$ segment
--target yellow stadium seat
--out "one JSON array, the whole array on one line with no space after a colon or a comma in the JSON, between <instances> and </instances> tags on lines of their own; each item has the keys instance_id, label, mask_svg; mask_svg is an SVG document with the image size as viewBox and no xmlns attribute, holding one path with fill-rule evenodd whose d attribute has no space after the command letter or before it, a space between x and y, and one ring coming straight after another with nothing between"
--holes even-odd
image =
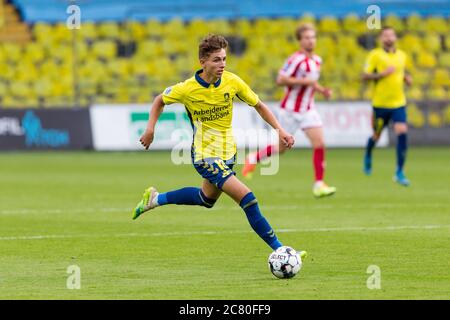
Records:
<instances>
[{"instance_id":1,"label":"yellow stadium seat","mask_svg":"<svg viewBox=\"0 0 450 320\"><path fill-rule=\"evenodd\" d=\"M304 23L310 23L314 25L316 24L316 20L314 16L310 14L303 14L298 21L297 25Z\"/></svg>"},{"instance_id":2,"label":"yellow stadium seat","mask_svg":"<svg viewBox=\"0 0 450 320\"><path fill-rule=\"evenodd\" d=\"M131 68L129 59L121 58L119 59L113 59L108 62L107 65L108 72L114 77L117 77L121 79L128 78L131 74Z\"/></svg>"},{"instance_id":3,"label":"yellow stadium seat","mask_svg":"<svg viewBox=\"0 0 450 320\"><path fill-rule=\"evenodd\" d=\"M28 61L24 61L15 68L16 74L15 72L14 81L19 81L28 82L37 81L39 78L39 73L35 66L32 62Z\"/></svg>"},{"instance_id":4,"label":"yellow stadium seat","mask_svg":"<svg viewBox=\"0 0 450 320\"><path fill-rule=\"evenodd\" d=\"M105 22L101 23L97 26L97 30L98 36L107 39L117 39L119 36L119 28L118 23L112 21L110 22Z\"/></svg>"},{"instance_id":5,"label":"yellow stadium seat","mask_svg":"<svg viewBox=\"0 0 450 320\"><path fill-rule=\"evenodd\" d=\"M446 124L450 124L450 104L448 104L445 109L444 113L443 113L445 121Z\"/></svg>"},{"instance_id":6,"label":"yellow stadium seat","mask_svg":"<svg viewBox=\"0 0 450 320\"><path fill-rule=\"evenodd\" d=\"M424 18L419 15L420 14L414 13L413 13L406 18L406 30L404 31L412 32L410 31L417 32L425 32L426 30L426 26L424 22Z\"/></svg>"},{"instance_id":7,"label":"yellow stadium seat","mask_svg":"<svg viewBox=\"0 0 450 320\"><path fill-rule=\"evenodd\" d=\"M429 70L416 70L412 75L414 84L417 85L421 86L424 85L428 85L430 81L431 77Z\"/></svg>"},{"instance_id":8,"label":"yellow stadium seat","mask_svg":"<svg viewBox=\"0 0 450 320\"><path fill-rule=\"evenodd\" d=\"M331 16L324 16L320 21L318 26L319 32L332 33L336 33L340 31L340 26L339 22L335 17Z\"/></svg>"},{"instance_id":9,"label":"yellow stadium seat","mask_svg":"<svg viewBox=\"0 0 450 320\"><path fill-rule=\"evenodd\" d=\"M2 81L0 81L0 105L1 103L1 99L6 96L6 95L8 92L8 86Z\"/></svg>"},{"instance_id":10,"label":"yellow stadium seat","mask_svg":"<svg viewBox=\"0 0 450 320\"><path fill-rule=\"evenodd\" d=\"M358 99L360 95L359 93L360 87L359 83L353 83L349 82L351 83L347 83L341 87L341 97L346 100L354 100Z\"/></svg>"},{"instance_id":11,"label":"yellow stadium seat","mask_svg":"<svg viewBox=\"0 0 450 320\"><path fill-rule=\"evenodd\" d=\"M58 45L64 43L71 43L74 32L76 32L75 30L73 31L67 28L67 25L64 23L57 23L57 24L53 26L52 30L54 45Z\"/></svg>"},{"instance_id":12,"label":"yellow stadium seat","mask_svg":"<svg viewBox=\"0 0 450 320\"><path fill-rule=\"evenodd\" d=\"M420 128L424 126L425 124L425 118L423 112L418 107L415 103L410 103L406 109L407 111L408 123L412 125L413 127Z\"/></svg>"},{"instance_id":13,"label":"yellow stadium seat","mask_svg":"<svg viewBox=\"0 0 450 320\"><path fill-rule=\"evenodd\" d=\"M38 42L45 42L49 37L49 35L52 31L52 27L50 24L43 22L38 22L36 23L35 23L32 29L32 32L35 38Z\"/></svg>"},{"instance_id":14,"label":"yellow stadium seat","mask_svg":"<svg viewBox=\"0 0 450 320\"><path fill-rule=\"evenodd\" d=\"M76 34L80 35L83 39L93 40L98 38L98 33L96 25L92 22L88 21L86 21L82 23L82 25L81 29L77 30L76 33Z\"/></svg>"},{"instance_id":15,"label":"yellow stadium seat","mask_svg":"<svg viewBox=\"0 0 450 320\"><path fill-rule=\"evenodd\" d=\"M432 68L436 66L437 62L435 57L433 54L426 52L420 52L417 57L417 65L420 67L428 68Z\"/></svg>"},{"instance_id":16,"label":"yellow stadium seat","mask_svg":"<svg viewBox=\"0 0 450 320\"><path fill-rule=\"evenodd\" d=\"M450 52L443 52L439 54L439 58L438 58L440 66L450 68Z\"/></svg>"},{"instance_id":17,"label":"yellow stadium seat","mask_svg":"<svg viewBox=\"0 0 450 320\"><path fill-rule=\"evenodd\" d=\"M22 60L22 56L23 48L20 46L16 44L6 42L4 43L3 44L3 51L6 57L6 60L10 62L17 63Z\"/></svg>"},{"instance_id":18,"label":"yellow stadium seat","mask_svg":"<svg viewBox=\"0 0 450 320\"><path fill-rule=\"evenodd\" d=\"M238 19L233 23L232 28L232 33L238 35L240 35L244 37L249 37L253 32L253 27L249 20L247 19Z\"/></svg>"},{"instance_id":19,"label":"yellow stadium seat","mask_svg":"<svg viewBox=\"0 0 450 320\"><path fill-rule=\"evenodd\" d=\"M129 34L131 38L135 41L141 41L147 37L145 25L137 21L127 21L123 26L123 27ZM119 38L124 38L121 36L119 36Z\"/></svg>"},{"instance_id":20,"label":"yellow stadium seat","mask_svg":"<svg viewBox=\"0 0 450 320\"><path fill-rule=\"evenodd\" d=\"M51 97L53 92L52 89L53 85L52 81L49 78L45 77L47 78L42 78L37 81L33 82L32 87L33 90L35 95L42 98L47 98Z\"/></svg>"},{"instance_id":21,"label":"yellow stadium seat","mask_svg":"<svg viewBox=\"0 0 450 320\"><path fill-rule=\"evenodd\" d=\"M360 18L358 15L354 14L349 14L343 18L342 23L343 30L349 33L354 34L360 34L366 32L367 28L365 19Z\"/></svg>"},{"instance_id":22,"label":"yellow stadium seat","mask_svg":"<svg viewBox=\"0 0 450 320\"><path fill-rule=\"evenodd\" d=\"M449 52L450 50L450 35L447 35L445 38L445 46Z\"/></svg>"},{"instance_id":23,"label":"yellow stadium seat","mask_svg":"<svg viewBox=\"0 0 450 320\"><path fill-rule=\"evenodd\" d=\"M425 26L426 24L426 30L429 32L435 32L445 34L449 32L449 30L447 22L442 16L433 16L435 17L430 17L426 19Z\"/></svg>"},{"instance_id":24,"label":"yellow stadium seat","mask_svg":"<svg viewBox=\"0 0 450 320\"><path fill-rule=\"evenodd\" d=\"M441 51L441 40L439 36L440 35L429 33L423 37L423 48L427 50L435 53Z\"/></svg>"},{"instance_id":25,"label":"yellow stadium seat","mask_svg":"<svg viewBox=\"0 0 450 320\"><path fill-rule=\"evenodd\" d=\"M408 52L416 53L421 51L422 50L422 43L420 39L417 35L411 34L406 34L406 35L402 37L399 41L399 47Z\"/></svg>"},{"instance_id":26,"label":"yellow stadium seat","mask_svg":"<svg viewBox=\"0 0 450 320\"><path fill-rule=\"evenodd\" d=\"M450 88L450 80L449 69L445 68L437 68L439 69L435 69L432 81L432 84L436 86L449 86Z\"/></svg>"},{"instance_id":27,"label":"yellow stadium seat","mask_svg":"<svg viewBox=\"0 0 450 320\"><path fill-rule=\"evenodd\" d=\"M162 27L162 31L165 37L167 35L172 36L176 35L181 32L180 31L184 30L184 23L181 19L177 18L174 18L161 25L163 26Z\"/></svg>"},{"instance_id":28,"label":"yellow stadium seat","mask_svg":"<svg viewBox=\"0 0 450 320\"><path fill-rule=\"evenodd\" d=\"M98 58L109 60L117 56L117 46L115 42L111 40L102 40L94 43L92 47L92 51L94 55Z\"/></svg>"},{"instance_id":29,"label":"yellow stadium seat","mask_svg":"<svg viewBox=\"0 0 450 320\"><path fill-rule=\"evenodd\" d=\"M147 36L148 37L152 38L153 37L158 37L162 35L163 31L163 27L161 22L157 20L151 19L152 20L148 20L145 24L145 28Z\"/></svg>"},{"instance_id":30,"label":"yellow stadium seat","mask_svg":"<svg viewBox=\"0 0 450 320\"><path fill-rule=\"evenodd\" d=\"M36 42L32 42L32 43L27 44L25 48L24 55L23 59L35 63L39 63L43 61L46 57L46 51L44 47L40 44Z\"/></svg>"},{"instance_id":31,"label":"yellow stadium seat","mask_svg":"<svg viewBox=\"0 0 450 320\"><path fill-rule=\"evenodd\" d=\"M406 95L408 99L413 100L419 100L423 99L424 94L424 90L419 86L414 86L410 88L407 88L406 91Z\"/></svg>"},{"instance_id":32,"label":"yellow stadium seat","mask_svg":"<svg viewBox=\"0 0 450 320\"><path fill-rule=\"evenodd\" d=\"M10 85L10 93L17 98L24 98L32 95L31 89L29 83L25 81L13 81Z\"/></svg>"},{"instance_id":33,"label":"yellow stadium seat","mask_svg":"<svg viewBox=\"0 0 450 320\"><path fill-rule=\"evenodd\" d=\"M405 26L402 19L397 16L393 14L390 14L386 16L383 22L382 26L389 26L393 28L398 33L402 32L405 30Z\"/></svg>"},{"instance_id":34,"label":"yellow stadium seat","mask_svg":"<svg viewBox=\"0 0 450 320\"><path fill-rule=\"evenodd\" d=\"M430 89L426 90L426 97L431 100L445 100L447 99L447 95L446 90L442 87L433 87Z\"/></svg>"}]
</instances>

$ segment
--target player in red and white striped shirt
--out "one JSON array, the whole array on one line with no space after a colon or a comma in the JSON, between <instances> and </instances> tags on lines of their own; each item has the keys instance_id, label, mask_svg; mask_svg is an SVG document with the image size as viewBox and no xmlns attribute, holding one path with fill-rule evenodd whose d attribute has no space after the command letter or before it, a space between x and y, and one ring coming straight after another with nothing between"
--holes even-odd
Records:
<instances>
[{"instance_id":1,"label":"player in red and white striped shirt","mask_svg":"<svg viewBox=\"0 0 450 320\"><path fill-rule=\"evenodd\" d=\"M318 82L322 62L321 58L314 53L316 42L316 32L313 26L309 24L303 24L296 29L296 37L300 44L301 49L292 55L280 71L277 80L277 84L286 87L285 95L280 105L279 120L283 127L293 135L297 129L303 130L313 146L313 165L315 173L315 182L313 188L313 192L316 197L322 197L331 195L336 192L336 188L328 186L323 180L325 167L325 148L323 135L322 122L321 118L314 105L314 95L316 91L324 95L327 99L331 96L332 92L329 88L322 87ZM249 155L243 168L242 173L244 177L249 177L252 172L256 169L256 163L276 153L283 153L287 149L281 144L277 145L270 145L256 153Z\"/></svg>"}]
</instances>

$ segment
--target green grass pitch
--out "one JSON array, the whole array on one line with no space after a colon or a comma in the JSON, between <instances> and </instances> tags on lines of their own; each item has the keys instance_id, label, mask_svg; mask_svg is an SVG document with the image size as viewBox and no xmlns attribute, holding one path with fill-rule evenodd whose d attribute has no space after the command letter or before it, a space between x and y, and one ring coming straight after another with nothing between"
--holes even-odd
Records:
<instances>
[{"instance_id":1,"label":"green grass pitch","mask_svg":"<svg viewBox=\"0 0 450 320\"><path fill-rule=\"evenodd\" d=\"M272 176L256 176L247 183L258 198L261 208L283 243L310 252L298 276L290 280L279 280L272 276L267 266L267 258L271 250L252 232L243 212L227 196L222 196L214 208L171 206L161 207L132 222L131 211L139 200L145 187L152 184L162 191L188 186L199 186L201 179L191 165L174 166L168 152L103 153L83 152L0 153L0 299L450 299L450 150L445 148L413 148L409 151L406 172L413 184L407 189L392 182L395 163L395 149L376 149L374 156L374 172L370 178L362 174L362 150L328 150L326 180L339 189L333 198L316 200L312 195L311 151L306 149L292 151L281 158L279 174ZM81 290L67 290L67 267L77 265L81 272ZM369 290L366 283L371 274L366 272L370 265L379 266L381 274L381 288Z\"/></svg>"}]
</instances>

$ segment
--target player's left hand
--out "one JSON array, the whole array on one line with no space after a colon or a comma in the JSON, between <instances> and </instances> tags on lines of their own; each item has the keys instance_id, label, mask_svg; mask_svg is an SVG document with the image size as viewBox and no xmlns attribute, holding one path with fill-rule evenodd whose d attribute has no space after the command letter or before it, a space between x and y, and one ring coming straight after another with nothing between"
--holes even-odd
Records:
<instances>
[{"instance_id":1,"label":"player's left hand","mask_svg":"<svg viewBox=\"0 0 450 320\"><path fill-rule=\"evenodd\" d=\"M150 145L153 141L154 137L154 131L150 130L146 130L142 136L141 135L140 141L141 143L145 148L147 151Z\"/></svg>"},{"instance_id":2,"label":"player's left hand","mask_svg":"<svg viewBox=\"0 0 450 320\"><path fill-rule=\"evenodd\" d=\"M323 95L326 99L330 99L332 95L333 91L332 93L332 89L328 88L324 88Z\"/></svg>"},{"instance_id":3,"label":"player's left hand","mask_svg":"<svg viewBox=\"0 0 450 320\"><path fill-rule=\"evenodd\" d=\"M294 137L290 134L283 130L281 130L280 129L279 134L280 139L284 145L285 146L289 149L291 149L295 141Z\"/></svg>"}]
</instances>

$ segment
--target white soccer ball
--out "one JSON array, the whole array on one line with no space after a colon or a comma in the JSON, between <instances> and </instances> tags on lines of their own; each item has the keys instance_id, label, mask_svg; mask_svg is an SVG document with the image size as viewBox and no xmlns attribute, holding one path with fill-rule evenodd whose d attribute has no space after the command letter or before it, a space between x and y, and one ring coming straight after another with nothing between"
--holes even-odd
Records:
<instances>
[{"instance_id":1,"label":"white soccer ball","mask_svg":"<svg viewBox=\"0 0 450 320\"><path fill-rule=\"evenodd\" d=\"M273 275L278 278L293 278L300 270L302 266L301 256L292 248L287 246L283 246L272 252L269 256L268 261L269 268Z\"/></svg>"}]
</instances>

